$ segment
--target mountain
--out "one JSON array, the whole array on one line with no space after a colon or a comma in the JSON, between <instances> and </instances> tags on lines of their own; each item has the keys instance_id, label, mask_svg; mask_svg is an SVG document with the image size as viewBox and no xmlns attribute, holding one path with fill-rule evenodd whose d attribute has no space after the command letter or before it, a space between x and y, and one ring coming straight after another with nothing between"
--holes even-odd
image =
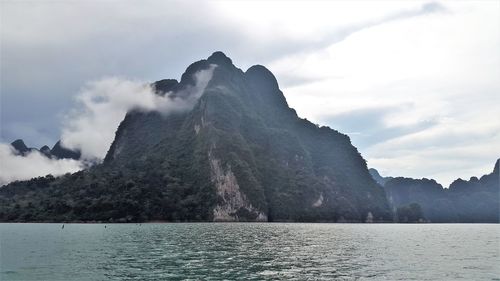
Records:
<instances>
[{"instance_id":1,"label":"mountain","mask_svg":"<svg viewBox=\"0 0 500 281\"><path fill-rule=\"evenodd\" d=\"M79 160L81 156L80 151L76 150L76 151L66 148L61 145L61 141L58 141L51 150L47 145L42 146L40 149L32 148L27 147L22 139L18 139L11 143L11 145L14 149L16 155L26 156L30 152L37 151L49 158L60 159L70 159Z\"/></svg>"},{"instance_id":2,"label":"mountain","mask_svg":"<svg viewBox=\"0 0 500 281\"><path fill-rule=\"evenodd\" d=\"M77 150L73 150L66 148L62 146L61 141L57 141L56 143L50 151L50 155L58 159L72 159L76 160L80 159L81 155L81 152Z\"/></svg>"},{"instance_id":3,"label":"mountain","mask_svg":"<svg viewBox=\"0 0 500 281\"><path fill-rule=\"evenodd\" d=\"M22 139L17 139L11 143L11 146L14 148L17 155L24 155L30 152L31 150L32 149L28 148Z\"/></svg>"},{"instance_id":4,"label":"mountain","mask_svg":"<svg viewBox=\"0 0 500 281\"><path fill-rule=\"evenodd\" d=\"M482 176L478 179L477 177L471 177L469 181L465 181L461 179L455 180L449 187L449 192L457 210L457 214L459 221L476 222L500 222L500 177L499 166L500 158L496 162L492 173Z\"/></svg>"},{"instance_id":5,"label":"mountain","mask_svg":"<svg viewBox=\"0 0 500 281\"><path fill-rule=\"evenodd\" d=\"M172 113L130 111L117 129L115 138L103 162L83 171L57 178L50 176L10 184L0 188L0 221L108 221L121 222L158 220L171 221L326 221L337 222L392 221L392 215L383 189L370 176L365 161L346 135L327 127L320 127L298 116L288 105L273 74L263 66L255 65L244 72L233 65L232 60L219 51L189 66L179 82L170 78L153 84L158 95L189 100L197 72L213 69L212 77L191 110Z\"/></svg>"},{"instance_id":6,"label":"mountain","mask_svg":"<svg viewBox=\"0 0 500 281\"><path fill-rule=\"evenodd\" d=\"M51 152L50 148L46 145L45 145L41 147L40 150L41 153L50 158L51 156Z\"/></svg>"},{"instance_id":7,"label":"mountain","mask_svg":"<svg viewBox=\"0 0 500 281\"><path fill-rule=\"evenodd\" d=\"M447 189L443 187L434 180L430 179L416 179L399 177L393 178L382 178L385 182L384 187L389 202L397 217L400 210L408 211L410 204L417 204L421 210L421 215L416 220L422 219L433 222L500 222L499 216L500 212L499 208L500 204L499 160L497 160L492 173L483 176L479 179L473 176L468 182L461 179L455 180ZM372 173L377 180L377 174Z\"/></svg>"}]
</instances>

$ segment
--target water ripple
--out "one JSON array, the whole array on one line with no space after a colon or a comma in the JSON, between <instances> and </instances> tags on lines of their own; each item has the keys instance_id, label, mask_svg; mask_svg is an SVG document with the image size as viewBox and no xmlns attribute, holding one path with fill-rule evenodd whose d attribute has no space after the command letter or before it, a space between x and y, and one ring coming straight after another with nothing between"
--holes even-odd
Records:
<instances>
[{"instance_id":1,"label":"water ripple","mask_svg":"<svg viewBox=\"0 0 500 281\"><path fill-rule=\"evenodd\" d=\"M326 224L204 223L186 224L116 224L104 226L96 224L69 224L62 230L58 224L0 224L0 280L248 280L440 280L493 280L500 277L499 256L500 227L496 225L402 225Z\"/></svg>"}]
</instances>

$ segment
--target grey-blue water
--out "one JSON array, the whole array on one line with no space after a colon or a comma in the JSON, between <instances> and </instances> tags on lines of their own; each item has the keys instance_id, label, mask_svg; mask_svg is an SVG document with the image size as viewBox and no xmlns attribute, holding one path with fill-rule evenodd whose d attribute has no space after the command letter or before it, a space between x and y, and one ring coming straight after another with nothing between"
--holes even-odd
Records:
<instances>
[{"instance_id":1,"label":"grey-blue water","mask_svg":"<svg viewBox=\"0 0 500 281\"><path fill-rule=\"evenodd\" d=\"M62 229L60 224L0 224L0 280L215 280L407 280L500 280L500 225L458 224L415 224L411 225L391 224L338 224L234 223L187 223L183 224L141 224L68 224Z\"/></svg>"}]
</instances>

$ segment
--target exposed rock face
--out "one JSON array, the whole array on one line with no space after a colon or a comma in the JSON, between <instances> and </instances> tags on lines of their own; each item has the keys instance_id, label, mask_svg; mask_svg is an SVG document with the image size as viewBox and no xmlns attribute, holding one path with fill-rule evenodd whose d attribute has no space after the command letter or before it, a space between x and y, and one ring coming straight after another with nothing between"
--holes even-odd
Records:
<instances>
[{"instance_id":1,"label":"exposed rock face","mask_svg":"<svg viewBox=\"0 0 500 281\"><path fill-rule=\"evenodd\" d=\"M373 216L371 212L368 212L365 222L368 223L373 223Z\"/></svg>"},{"instance_id":2,"label":"exposed rock face","mask_svg":"<svg viewBox=\"0 0 500 281\"><path fill-rule=\"evenodd\" d=\"M323 200L324 200L323 194L320 194L319 198L318 199L318 200L313 203L313 207L319 207L323 204Z\"/></svg>"},{"instance_id":3,"label":"exposed rock face","mask_svg":"<svg viewBox=\"0 0 500 281\"><path fill-rule=\"evenodd\" d=\"M246 197L241 191L236 178L229 165L226 169L221 168L220 160L213 157L209 151L209 158L212 175L212 181L214 182L217 195L219 198L217 205L213 208L213 221L241 221L239 214L243 215L242 219L244 220L249 219L257 221L267 221L267 216L264 212L260 211L253 207Z\"/></svg>"}]
</instances>

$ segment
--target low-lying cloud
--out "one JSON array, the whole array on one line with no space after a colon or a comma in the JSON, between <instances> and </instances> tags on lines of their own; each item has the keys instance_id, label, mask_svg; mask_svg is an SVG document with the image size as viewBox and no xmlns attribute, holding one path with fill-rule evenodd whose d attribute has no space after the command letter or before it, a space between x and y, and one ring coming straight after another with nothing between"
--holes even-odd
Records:
<instances>
[{"instance_id":1,"label":"low-lying cloud","mask_svg":"<svg viewBox=\"0 0 500 281\"><path fill-rule=\"evenodd\" d=\"M83 159L103 159L107 152L114 138L116 130L128 111L132 110L151 111L157 111L164 114L188 110L193 107L195 103L202 94L211 78L215 64L205 70L201 70L194 74L195 85L189 85L179 91L185 92L174 96L168 93L163 96L157 95L151 85L140 81L134 81L118 78L107 78L88 83L81 91L77 97L78 108L69 113L64 123L62 131L62 144L68 148L81 150Z\"/></svg>"},{"instance_id":2,"label":"low-lying cloud","mask_svg":"<svg viewBox=\"0 0 500 281\"><path fill-rule=\"evenodd\" d=\"M16 180L26 180L34 177L47 175L50 174L57 176L70 172L75 172L82 169L84 167L82 162L70 159L52 159L45 156L37 151L33 151L24 156L16 155L14 152L14 148L8 144L0 143L0 186Z\"/></svg>"},{"instance_id":3,"label":"low-lying cloud","mask_svg":"<svg viewBox=\"0 0 500 281\"><path fill-rule=\"evenodd\" d=\"M63 145L70 149L82 151L82 157L80 161L69 159L55 159L47 157L35 150L23 156L16 154L14 149L10 144L0 143L0 186L16 180L26 180L31 178L50 174L57 176L67 173L72 173L85 168L87 159L94 162L104 158L114 138L116 130L128 111L132 110L151 111L157 111L166 115L172 113L191 109L202 94L211 79L215 65L211 65L208 69L198 71L194 75L194 85L188 85L173 95L173 91L159 96L149 83L118 78L107 78L87 83L77 97L77 106L65 117L61 139Z\"/></svg>"}]
</instances>

